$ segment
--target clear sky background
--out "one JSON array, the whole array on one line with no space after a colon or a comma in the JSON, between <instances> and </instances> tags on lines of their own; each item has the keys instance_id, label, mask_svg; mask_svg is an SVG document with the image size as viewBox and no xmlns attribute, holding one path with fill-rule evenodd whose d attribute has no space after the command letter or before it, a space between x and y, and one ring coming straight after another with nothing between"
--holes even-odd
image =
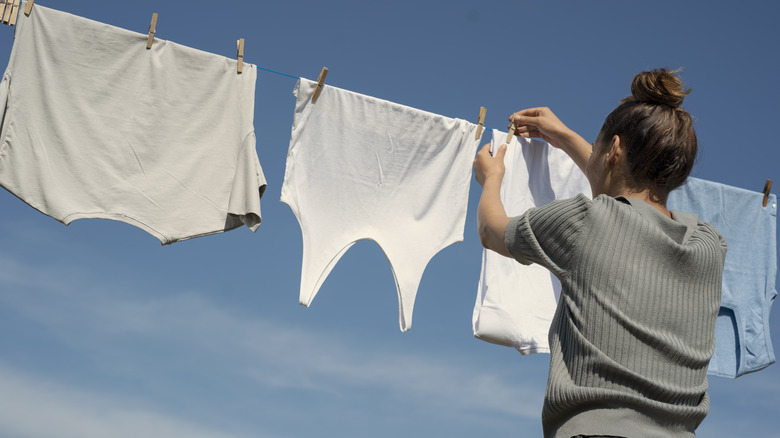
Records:
<instances>
[{"instance_id":1,"label":"clear sky background","mask_svg":"<svg viewBox=\"0 0 780 438\"><path fill-rule=\"evenodd\" d=\"M79 220L66 227L0 189L0 438L164 437L169 438L476 436L541 436L540 414L547 375L548 355L522 356L512 349L486 343L471 336L471 319L479 276L481 249L474 221L480 186L472 182L464 241L444 249L428 265L418 291L411 331L399 331L396 290L389 264L375 242L358 242L338 263L308 310L298 304L302 239L295 216L279 199L292 119L295 79L261 71L257 83L255 124L259 157L269 184L262 201L263 222L256 234L245 228L162 247L157 239L127 224L104 220ZM330 68L327 84L474 123L481 105L487 108L486 127L504 130L510 113L526 107L549 106L572 128L593 142L605 116L627 95L634 74L653 67L684 68L682 78L692 90L684 105L695 117L701 152L694 176L760 192L766 179L777 180L780 60L778 56L780 3L772 1L562 1L528 2L502 0L284 1L173 1L37 0L39 4L146 34L153 11L160 13L156 37L234 58L236 38L246 38L246 62L315 80L323 66ZM780 429L780 366L732 380L710 377L711 412L698 431L701 437L777 437ZM0 25L0 57L7 60L13 41L13 29ZM770 318L775 347L780 339L780 310Z\"/></svg>"}]
</instances>

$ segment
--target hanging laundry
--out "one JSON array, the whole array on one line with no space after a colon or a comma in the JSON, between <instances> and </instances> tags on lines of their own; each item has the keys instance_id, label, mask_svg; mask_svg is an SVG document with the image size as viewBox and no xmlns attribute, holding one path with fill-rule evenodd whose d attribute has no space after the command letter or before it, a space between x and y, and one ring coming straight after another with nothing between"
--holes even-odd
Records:
<instances>
[{"instance_id":1,"label":"hanging laundry","mask_svg":"<svg viewBox=\"0 0 780 438\"><path fill-rule=\"evenodd\" d=\"M238 228L243 224L255 231L261 222L260 201L266 183L255 149L253 122L256 66L244 63L243 74L237 74L237 61L158 39L148 51L146 47L147 36L37 5L28 18L21 14L9 63L0 87L0 101L4 109L0 139L0 185L37 210L65 224L81 218L102 218L126 222L149 232L164 244Z\"/></svg>"},{"instance_id":2,"label":"hanging laundry","mask_svg":"<svg viewBox=\"0 0 780 438\"><path fill-rule=\"evenodd\" d=\"M763 194L696 178L690 178L683 186L669 194L667 207L697 213L702 220L711 224L724 236L728 246L724 270L721 305L716 324L716 347L707 372L712 375L733 378L763 369L776 361L770 337L769 319L771 306L777 294L775 287L777 269L776 242L777 200L774 194L770 195L766 208L762 204Z\"/></svg>"},{"instance_id":3,"label":"hanging laundry","mask_svg":"<svg viewBox=\"0 0 780 438\"><path fill-rule=\"evenodd\" d=\"M414 302L423 272L430 259L446 246L463 239L472 164L478 144L475 134L478 126L462 120L452 119L326 85L314 104L311 98L317 83L302 78L295 87L296 104L281 200L290 206L302 227L303 251L300 303L308 306L341 256L358 240L373 239L381 248L389 261L396 281L399 303L399 323L403 332L411 327Z\"/></svg>"},{"instance_id":4,"label":"hanging laundry","mask_svg":"<svg viewBox=\"0 0 780 438\"><path fill-rule=\"evenodd\" d=\"M485 341L515 348L523 354L549 352L548 333L561 288L559 280L539 264L526 265L483 248L481 273L472 322L474 336ZM530 208L545 205L557 199L572 198L581 192L590 198L590 186L585 176L571 159L562 151L540 140L513 137L508 146L504 161L506 169L500 192L507 215L518 216ZM494 130L491 151L506 143L507 133Z\"/></svg>"}]
</instances>

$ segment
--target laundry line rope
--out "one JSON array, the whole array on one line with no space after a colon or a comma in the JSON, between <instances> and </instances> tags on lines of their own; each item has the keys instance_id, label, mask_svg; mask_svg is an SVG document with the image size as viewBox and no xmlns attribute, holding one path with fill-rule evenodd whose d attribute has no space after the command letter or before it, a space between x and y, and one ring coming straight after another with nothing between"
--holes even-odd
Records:
<instances>
[{"instance_id":1,"label":"laundry line rope","mask_svg":"<svg viewBox=\"0 0 780 438\"><path fill-rule=\"evenodd\" d=\"M300 77L291 75L273 70L257 66L257 68L262 70L266 71L280 75L288 77L295 79L300 79Z\"/></svg>"}]
</instances>

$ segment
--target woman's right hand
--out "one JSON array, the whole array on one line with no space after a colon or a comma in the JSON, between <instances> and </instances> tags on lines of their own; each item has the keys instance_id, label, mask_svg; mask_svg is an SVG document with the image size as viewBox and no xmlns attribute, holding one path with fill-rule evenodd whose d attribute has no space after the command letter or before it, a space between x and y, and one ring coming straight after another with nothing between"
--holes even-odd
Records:
<instances>
[{"instance_id":1,"label":"woman's right hand","mask_svg":"<svg viewBox=\"0 0 780 438\"><path fill-rule=\"evenodd\" d=\"M521 110L511 115L509 119L515 126L515 135L523 137L532 137L541 138L555 147L562 149L566 149L567 138L571 136L571 131L548 107L540 107Z\"/></svg>"},{"instance_id":2,"label":"woman's right hand","mask_svg":"<svg viewBox=\"0 0 780 438\"><path fill-rule=\"evenodd\" d=\"M580 169L585 172L588 160L592 152L592 146L578 134L570 129L547 107L540 107L521 110L511 115L509 119L515 126L515 135L522 137L533 137L542 139L551 145L562 150L573 159Z\"/></svg>"}]
</instances>

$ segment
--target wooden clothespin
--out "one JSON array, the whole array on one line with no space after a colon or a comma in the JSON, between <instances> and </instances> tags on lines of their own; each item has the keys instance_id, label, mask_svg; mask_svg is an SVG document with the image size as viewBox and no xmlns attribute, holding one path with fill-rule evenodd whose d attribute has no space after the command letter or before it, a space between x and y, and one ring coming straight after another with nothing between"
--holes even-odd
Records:
<instances>
[{"instance_id":1,"label":"wooden clothespin","mask_svg":"<svg viewBox=\"0 0 780 438\"><path fill-rule=\"evenodd\" d=\"M21 4L20 5L21 0L14 0L11 15L9 22L9 26L15 26L15 25L17 21L19 11Z\"/></svg>"},{"instance_id":2,"label":"wooden clothespin","mask_svg":"<svg viewBox=\"0 0 780 438\"><path fill-rule=\"evenodd\" d=\"M154 40L154 36L156 32L156 27L158 19L158 13L153 13L152 20L149 29L147 41L146 50L151 49Z\"/></svg>"},{"instance_id":3,"label":"wooden clothespin","mask_svg":"<svg viewBox=\"0 0 780 438\"><path fill-rule=\"evenodd\" d=\"M486 108L484 107L480 107L479 115L478 118L478 122L477 124L478 126L475 137L475 140L479 140L481 138L483 130L485 117L486 115Z\"/></svg>"},{"instance_id":4,"label":"wooden clothespin","mask_svg":"<svg viewBox=\"0 0 780 438\"><path fill-rule=\"evenodd\" d=\"M770 192L772 185L772 180L768 179L765 184L765 186L763 192L764 194L762 206L766 207L769 198Z\"/></svg>"},{"instance_id":5,"label":"wooden clothespin","mask_svg":"<svg viewBox=\"0 0 780 438\"><path fill-rule=\"evenodd\" d=\"M238 61L237 70L237 74L242 74L243 69L244 57L244 45L245 41L242 37L242 39L237 40L237 57Z\"/></svg>"},{"instance_id":6,"label":"wooden clothespin","mask_svg":"<svg viewBox=\"0 0 780 438\"><path fill-rule=\"evenodd\" d=\"M5 3L4 14L3 12L2 23L5 24L9 24L14 4L19 0L7 0Z\"/></svg>"},{"instance_id":7,"label":"wooden clothespin","mask_svg":"<svg viewBox=\"0 0 780 438\"><path fill-rule=\"evenodd\" d=\"M508 145L511 141L514 135L516 130L516 126L514 122L512 122L508 130L508 134L507 137L506 142Z\"/></svg>"},{"instance_id":8,"label":"wooden clothespin","mask_svg":"<svg viewBox=\"0 0 780 438\"><path fill-rule=\"evenodd\" d=\"M25 8L24 14L28 17L31 13L33 7L34 1L35 0L28 0L27 4Z\"/></svg>"},{"instance_id":9,"label":"wooden clothespin","mask_svg":"<svg viewBox=\"0 0 780 438\"><path fill-rule=\"evenodd\" d=\"M1 4L0 2L0 22L3 22L4 20L7 3L3 0Z\"/></svg>"},{"instance_id":10,"label":"wooden clothespin","mask_svg":"<svg viewBox=\"0 0 780 438\"><path fill-rule=\"evenodd\" d=\"M324 81L328 72L328 68L324 66L318 78L318 81L314 92L312 96L312 102L316 102L323 88Z\"/></svg>"}]
</instances>

